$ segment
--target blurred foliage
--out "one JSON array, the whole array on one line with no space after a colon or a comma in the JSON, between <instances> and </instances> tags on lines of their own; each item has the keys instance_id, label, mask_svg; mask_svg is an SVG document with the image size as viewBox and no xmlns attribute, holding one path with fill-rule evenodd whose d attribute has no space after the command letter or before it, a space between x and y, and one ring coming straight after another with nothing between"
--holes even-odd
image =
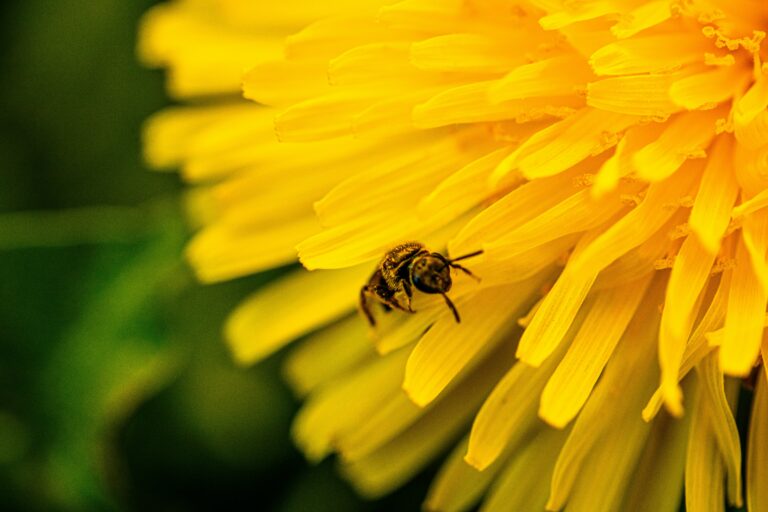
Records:
<instances>
[{"instance_id":1,"label":"blurred foliage","mask_svg":"<svg viewBox=\"0 0 768 512\"><path fill-rule=\"evenodd\" d=\"M251 369L235 368L221 340L221 322L235 304L276 272L205 288L198 285L180 257L188 233L180 208L182 186L175 175L150 172L142 167L139 136L143 119L166 104L161 73L141 69L134 56L136 24L152 0L70 0L63 2L21 0L2 3L0 41L0 108L0 411L0 510L216 510L247 500L253 509L283 511L417 510L430 477L427 473L395 495L373 503L362 502L336 474L333 460L309 468L289 440L289 424L298 404L279 379L280 354Z\"/></svg>"}]
</instances>

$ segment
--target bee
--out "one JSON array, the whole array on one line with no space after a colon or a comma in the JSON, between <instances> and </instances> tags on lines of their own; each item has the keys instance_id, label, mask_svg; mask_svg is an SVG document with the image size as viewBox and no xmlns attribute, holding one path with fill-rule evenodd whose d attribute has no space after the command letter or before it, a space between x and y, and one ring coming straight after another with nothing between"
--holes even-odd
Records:
<instances>
[{"instance_id":1,"label":"bee","mask_svg":"<svg viewBox=\"0 0 768 512\"><path fill-rule=\"evenodd\" d=\"M454 268L475 279L480 280L473 273L455 262L482 254L482 249L456 258L450 259L436 252L431 252L420 242L406 242L387 252L368 282L360 290L360 307L371 326L375 326L376 322L369 307L369 299L373 299L381 303L386 311L396 309L411 313L415 312L411 305L414 287L421 292L429 294L441 294L458 324L460 321L460 316L455 306L446 294L452 287L450 269Z\"/></svg>"}]
</instances>

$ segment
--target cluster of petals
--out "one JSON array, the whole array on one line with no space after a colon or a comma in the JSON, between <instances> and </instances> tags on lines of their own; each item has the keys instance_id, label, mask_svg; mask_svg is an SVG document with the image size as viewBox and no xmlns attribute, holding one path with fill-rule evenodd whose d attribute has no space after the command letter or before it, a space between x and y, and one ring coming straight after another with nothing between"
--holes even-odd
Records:
<instances>
[{"instance_id":1,"label":"cluster of petals","mask_svg":"<svg viewBox=\"0 0 768 512\"><path fill-rule=\"evenodd\" d=\"M168 68L169 93L185 103L158 113L146 127L146 156L157 167L178 167L190 184L190 212L199 229L188 247L188 258L204 282L220 281L301 261L297 267L242 302L226 323L226 337L237 360L249 365L303 337L285 361L286 377L306 402L294 424L295 439L312 461L337 453L342 471L363 494L377 497L401 485L455 443L426 499L428 510L466 510L482 499L482 510L677 510L683 489L688 510L723 510L723 500L755 511L768 509L768 342L764 341L768 280L768 9L762 0L366 0L251 2L244 0L176 0L150 10L142 26L140 53L147 63ZM453 256L483 250L467 264L482 282L457 275L451 295L463 319L458 325L439 297L416 296L415 315L378 313L379 325L371 331L355 310L360 290L386 250L411 239ZM734 417L751 414L744 448Z\"/></svg>"}]
</instances>

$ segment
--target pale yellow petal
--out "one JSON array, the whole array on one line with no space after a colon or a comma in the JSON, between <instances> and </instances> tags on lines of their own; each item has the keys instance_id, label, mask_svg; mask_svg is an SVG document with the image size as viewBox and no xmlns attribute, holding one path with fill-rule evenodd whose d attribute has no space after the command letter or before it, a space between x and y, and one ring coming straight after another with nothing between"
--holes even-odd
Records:
<instances>
[{"instance_id":1,"label":"pale yellow petal","mask_svg":"<svg viewBox=\"0 0 768 512\"><path fill-rule=\"evenodd\" d=\"M739 142L750 149L755 150L760 148L768 144L768 110L764 110L758 114L749 123L739 123L734 125L734 135Z\"/></svg>"},{"instance_id":2,"label":"pale yellow petal","mask_svg":"<svg viewBox=\"0 0 768 512\"><path fill-rule=\"evenodd\" d=\"M502 175L516 168L529 179L554 175L565 170L592 155L599 154L618 143L620 133L631 125L639 122L639 118L590 108L585 108L537 133L530 138L522 145L497 169L496 176Z\"/></svg>"},{"instance_id":3,"label":"pale yellow petal","mask_svg":"<svg viewBox=\"0 0 768 512\"><path fill-rule=\"evenodd\" d=\"M494 187L489 184L489 178L493 170L499 162L509 154L509 148L501 148L472 161L446 178L418 203L419 214L425 217L437 215L453 218L465 213L493 195L501 192L498 187Z\"/></svg>"},{"instance_id":4,"label":"pale yellow petal","mask_svg":"<svg viewBox=\"0 0 768 512\"><path fill-rule=\"evenodd\" d=\"M608 363L602 377L578 417L557 461L552 478L552 490L547 506L547 510L560 510L573 496L578 499L577 505L583 510L589 504L590 490L597 510L609 510L619 504L621 487L628 483L627 465L631 468L633 464L621 463L621 459L631 460L639 455L643 439L648 433L648 426L639 418L642 404L654 383L655 350L653 342L659 325L659 317L655 306L663 291L663 280L659 279L651 287L648 298L644 301L614 355ZM622 439L625 434L627 446L622 449ZM596 464L588 464L591 459ZM602 459L607 464L599 464Z\"/></svg>"},{"instance_id":5,"label":"pale yellow petal","mask_svg":"<svg viewBox=\"0 0 768 512\"><path fill-rule=\"evenodd\" d=\"M688 236L684 241L674 261L667 288L659 336L659 361L662 374L661 383L667 407L674 416L682 415L682 395L678 385L678 375L686 344L698 310L697 302L709 278L715 255L708 252L697 238Z\"/></svg>"},{"instance_id":6,"label":"pale yellow petal","mask_svg":"<svg viewBox=\"0 0 768 512\"><path fill-rule=\"evenodd\" d=\"M447 446L462 430L494 383L501 377L511 355L506 348L503 348L486 360L472 375L465 385L456 386L445 398L436 402L432 408L410 427L370 454L342 466L342 470L361 494L368 497L377 497L387 493L409 480ZM363 392L371 392L364 388Z\"/></svg>"},{"instance_id":7,"label":"pale yellow petal","mask_svg":"<svg viewBox=\"0 0 768 512\"><path fill-rule=\"evenodd\" d=\"M759 375L754 397L749 430L746 475L747 491L746 495L748 511L756 511L768 509L768 488L765 484L768 479L768 381ZM762 373L766 374L765 366Z\"/></svg>"},{"instance_id":8,"label":"pale yellow petal","mask_svg":"<svg viewBox=\"0 0 768 512\"><path fill-rule=\"evenodd\" d=\"M628 75L644 73L660 73L678 69L683 65L702 60L704 52L711 48L706 40L695 33L675 32L674 33L640 36L615 42L605 46L591 55L589 62L597 75ZM660 53L659 48L665 49Z\"/></svg>"},{"instance_id":9,"label":"pale yellow petal","mask_svg":"<svg viewBox=\"0 0 768 512\"><path fill-rule=\"evenodd\" d=\"M757 278L750 262L750 258L743 241L739 242L736 253L736 260L728 298L724 336L720 351L720 366L726 374L737 376L745 376L749 374L758 356L763 333L763 322L767 298L766 291Z\"/></svg>"},{"instance_id":10,"label":"pale yellow petal","mask_svg":"<svg viewBox=\"0 0 768 512\"><path fill-rule=\"evenodd\" d=\"M735 102L734 111L734 122L737 126L749 123L768 107L768 67L764 63L763 69L761 74L746 93L741 98Z\"/></svg>"},{"instance_id":11,"label":"pale yellow petal","mask_svg":"<svg viewBox=\"0 0 768 512\"><path fill-rule=\"evenodd\" d=\"M743 226L742 233L743 239L751 261L753 271L763 290L768 291L768 263L765 258L768 252L768 211L762 210L746 216L742 219Z\"/></svg>"},{"instance_id":12,"label":"pale yellow petal","mask_svg":"<svg viewBox=\"0 0 768 512\"><path fill-rule=\"evenodd\" d=\"M565 117L584 104L583 99L576 96L546 96L507 100L499 103L491 102L488 95L490 90L498 84L497 79L472 83L451 88L434 96L427 101L415 107L412 116L414 125L418 128L424 129L456 124L497 121L510 119L523 122L548 116Z\"/></svg>"},{"instance_id":13,"label":"pale yellow petal","mask_svg":"<svg viewBox=\"0 0 768 512\"><path fill-rule=\"evenodd\" d=\"M186 256L192 265L199 279L205 282L216 282L295 262L297 257L296 244L320 230L317 220L310 214L269 227L252 227L220 222L211 225L198 232L186 248Z\"/></svg>"},{"instance_id":14,"label":"pale yellow petal","mask_svg":"<svg viewBox=\"0 0 768 512\"><path fill-rule=\"evenodd\" d=\"M275 117L275 132L279 140L285 142L304 142L328 139L352 134L352 127L356 118L369 106L378 95L375 91L357 91L333 92L324 96L312 98L289 107Z\"/></svg>"},{"instance_id":15,"label":"pale yellow petal","mask_svg":"<svg viewBox=\"0 0 768 512\"><path fill-rule=\"evenodd\" d=\"M618 186L620 179L635 172L633 157L638 150L646 146L656 139L658 135L657 126L653 123L646 123L629 128L626 132L624 137L620 140L613 155L603 163L594 179L591 189L593 196L598 198L613 190Z\"/></svg>"},{"instance_id":16,"label":"pale yellow petal","mask_svg":"<svg viewBox=\"0 0 768 512\"><path fill-rule=\"evenodd\" d=\"M480 508L480 512L535 511L543 510L549 493L549 481L555 461L568 432L543 427L532 440L521 447L520 451L514 454L493 486L484 502Z\"/></svg>"},{"instance_id":17,"label":"pale yellow petal","mask_svg":"<svg viewBox=\"0 0 768 512\"><path fill-rule=\"evenodd\" d=\"M411 38L406 32L394 30L380 22L372 16L347 13L343 13L337 16L321 19L307 26L300 31L286 38L284 46L284 54L289 60L304 61L312 61L325 64L331 59L357 46L375 41L406 41Z\"/></svg>"},{"instance_id":18,"label":"pale yellow petal","mask_svg":"<svg viewBox=\"0 0 768 512\"><path fill-rule=\"evenodd\" d=\"M730 397L726 397L726 391L724 387L724 376L719 367L717 351L713 351L699 363L696 368L701 390L699 400L708 401L709 423L712 432L716 440L725 465L727 478L727 490L729 503L736 507L742 507L741 448L738 430L729 401L735 403L739 389L729 385Z\"/></svg>"},{"instance_id":19,"label":"pale yellow petal","mask_svg":"<svg viewBox=\"0 0 768 512\"><path fill-rule=\"evenodd\" d=\"M625 500L620 510L628 512L678 512L680 504L684 478L685 456L691 415L686 415L680 419L674 418L663 412L661 416L652 423L651 432L625 495Z\"/></svg>"},{"instance_id":20,"label":"pale yellow petal","mask_svg":"<svg viewBox=\"0 0 768 512\"><path fill-rule=\"evenodd\" d=\"M678 375L678 381L682 380L712 349L707 341L707 335L722 325L724 318L728 291L730 284L731 269L724 271L713 296L707 295L703 302L708 302L709 306L690 337L687 343ZM659 386L646 406L643 411L643 419L650 422L661 408L663 398L661 386Z\"/></svg>"},{"instance_id":21,"label":"pale yellow petal","mask_svg":"<svg viewBox=\"0 0 768 512\"><path fill-rule=\"evenodd\" d=\"M621 211L626 207L618 193L606 195L599 199L595 199L589 189L578 192L534 218L492 242L482 245L488 259L506 259L511 255L524 252L561 237L595 228ZM625 192L632 193L631 187Z\"/></svg>"},{"instance_id":22,"label":"pale yellow petal","mask_svg":"<svg viewBox=\"0 0 768 512\"><path fill-rule=\"evenodd\" d=\"M447 310L419 341L408 360L403 387L413 401L420 406L425 406L441 393L450 382L482 354L504 339L513 335L514 320L522 314L532 293L543 283L543 276L538 276L526 282L511 286L503 286L485 289L463 300L456 300L456 306L462 318L459 325Z\"/></svg>"},{"instance_id":23,"label":"pale yellow petal","mask_svg":"<svg viewBox=\"0 0 768 512\"><path fill-rule=\"evenodd\" d=\"M349 370L374 354L366 332L365 322L360 315L354 314L331 325L317 332L303 340L300 345L290 352L283 365L283 373L297 394L305 395Z\"/></svg>"},{"instance_id":24,"label":"pale yellow petal","mask_svg":"<svg viewBox=\"0 0 768 512\"><path fill-rule=\"evenodd\" d=\"M449 242L449 251L456 255L475 251L485 243L499 238L516 227L521 226L528 221L545 212L550 208L577 192L574 182L574 176L571 172L531 181L520 186L494 203L484 209L465 225L463 229Z\"/></svg>"},{"instance_id":25,"label":"pale yellow petal","mask_svg":"<svg viewBox=\"0 0 768 512\"><path fill-rule=\"evenodd\" d=\"M419 69L452 72L501 73L508 70L521 61L521 57L515 50L522 44L529 44L534 43L521 37L501 38L494 37L484 34L463 33L459 34L449 34L427 39L413 43L410 49L410 62Z\"/></svg>"},{"instance_id":26,"label":"pale yellow petal","mask_svg":"<svg viewBox=\"0 0 768 512\"><path fill-rule=\"evenodd\" d=\"M651 280L652 272L645 277L627 286L599 292L577 335L543 391L539 408L539 416L550 424L561 429L574 418L588 398L603 369L633 316Z\"/></svg>"},{"instance_id":27,"label":"pale yellow petal","mask_svg":"<svg viewBox=\"0 0 768 512\"><path fill-rule=\"evenodd\" d=\"M603 433L583 462L585 470L579 474L568 499L567 510L574 512L589 512L597 510L617 510L623 500L626 488L630 485L633 475L633 471L645 448L650 431L650 426L641 420L639 415L628 412L624 417L618 418Z\"/></svg>"},{"instance_id":28,"label":"pale yellow petal","mask_svg":"<svg viewBox=\"0 0 768 512\"><path fill-rule=\"evenodd\" d=\"M588 272L575 273L567 265L552 288L545 297L532 320L525 330L519 344L516 355L520 360L534 367L538 367L548 358L561 342L569 329L593 284L596 274Z\"/></svg>"},{"instance_id":29,"label":"pale yellow petal","mask_svg":"<svg viewBox=\"0 0 768 512\"><path fill-rule=\"evenodd\" d=\"M706 149L715 135L715 121L724 114L719 109L709 111L697 111L681 113L668 123L657 139L638 151L633 158L633 163L640 178L652 182L658 181L666 178L678 170L687 159L704 157Z\"/></svg>"},{"instance_id":30,"label":"pale yellow petal","mask_svg":"<svg viewBox=\"0 0 768 512\"><path fill-rule=\"evenodd\" d=\"M544 17L539 20L540 25L546 30L557 30L572 24L597 18L615 12L615 6L607 0L594 0L590 1L576 3L570 2L563 2L563 10L552 13Z\"/></svg>"},{"instance_id":31,"label":"pale yellow petal","mask_svg":"<svg viewBox=\"0 0 768 512\"><path fill-rule=\"evenodd\" d=\"M470 435L469 443L465 459L468 464L481 471L486 469L508 450L513 450L535 428L541 424L536 415L536 408L539 395L557 363L567 347L567 343L562 343L554 355L539 368L533 368L519 361L500 379L481 407L474 420ZM571 334L575 335L575 328Z\"/></svg>"},{"instance_id":32,"label":"pale yellow petal","mask_svg":"<svg viewBox=\"0 0 768 512\"><path fill-rule=\"evenodd\" d=\"M426 511L455 512L464 512L472 508L495 480L498 474L504 468L502 459L483 471L479 471L466 463L464 459L469 439L465 437L453 450L444 463L431 485L423 506Z\"/></svg>"},{"instance_id":33,"label":"pale yellow petal","mask_svg":"<svg viewBox=\"0 0 768 512\"><path fill-rule=\"evenodd\" d=\"M611 31L616 37L621 39L629 37L641 31L659 24L669 19L672 15L669 2L666 0L655 0L642 3L633 9L620 15L619 20L615 25L611 27Z\"/></svg>"},{"instance_id":34,"label":"pale yellow petal","mask_svg":"<svg viewBox=\"0 0 768 512\"><path fill-rule=\"evenodd\" d=\"M697 178L698 170L694 165L686 169L676 173L666 180L652 185L648 189L641 203L622 218L614 223L579 254L575 254L569 264L574 266L574 270L598 272L627 252L650 238L673 216L679 204L679 200L689 194Z\"/></svg>"},{"instance_id":35,"label":"pale yellow petal","mask_svg":"<svg viewBox=\"0 0 768 512\"><path fill-rule=\"evenodd\" d=\"M697 236L707 250L711 253L716 253L720 247L721 240L725 233L729 223L731 210L738 194L738 185L732 172L731 143L727 137L719 137L712 146L693 208L690 215L689 222L693 234Z\"/></svg>"},{"instance_id":36,"label":"pale yellow petal","mask_svg":"<svg viewBox=\"0 0 768 512\"><path fill-rule=\"evenodd\" d=\"M577 56L570 54L540 60L517 67L506 75L488 90L489 99L496 104L509 100L540 96L547 96L570 95L575 93L577 86L584 86L593 76L592 72L583 60Z\"/></svg>"},{"instance_id":37,"label":"pale yellow petal","mask_svg":"<svg viewBox=\"0 0 768 512\"><path fill-rule=\"evenodd\" d=\"M724 467L710 423L709 414L706 406L702 406L699 397L698 404L693 408L691 429L688 440L688 444L685 475L685 509L706 512L724 511Z\"/></svg>"},{"instance_id":38,"label":"pale yellow petal","mask_svg":"<svg viewBox=\"0 0 768 512\"><path fill-rule=\"evenodd\" d=\"M681 79L671 84L669 94L673 102L682 107L689 110L710 108L731 98L734 94L742 89L748 79L748 74L736 66L722 66L712 70L708 70Z\"/></svg>"},{"instance_id":39,"label":"pale yellow petal","mask_svg":"<svg viewBox=\"0 0 768 512\"><path fill-rule=\"evenodd\" d=\"M295 418L292 428L293 439L310 461L318 461L330 454L339 435L344 432L352 431L378 410L403 393L398 389L408 351L398 351L383 357L376 357L311 394Z\"/></svg>"},{"instance_id":40,"label":"pale yellow petal","mask_svg":"<svg viewBox=\"0 0 768 512\"><path fill-rule=\"evenodd\" d=\"M671 84L683 77L676 74L644 74L609 78L589 83L587 87L587 105L602 110L622 114L638 116L647 116L665 119L671 114L681 110L670 98L668 92Z\"/></svg>"},{"instance_id":41,"label":"pale yellow petal","mask_svg":"<svg viewBox=\"0 0 768 512\"><path fill-rule=\"evenodd\" d=\"M353 309L359 295L359 290L370 270L367 266L336 271L308 272L301 270L264 287L237 307L230 316L225 327L226 338L237 361L243 364L250 364L270 354L296 338L339 317ZM325 290L322 294L309 292L312 290Z\"/></svg>"},{"instance_id":42,"label":"pale yellow petal","mask_svg":"<svg viewBox=\"0 0 768 512\"><path fill-rule=\"evenodd\" d=\"M312 97L322 95L330 91L325 65L311 62L301 62L281 60L276 60L257 65L243 75L243 96L254 101L267 105L276 106L285 106L305 100Z\"/></svg>"}]
</instances>

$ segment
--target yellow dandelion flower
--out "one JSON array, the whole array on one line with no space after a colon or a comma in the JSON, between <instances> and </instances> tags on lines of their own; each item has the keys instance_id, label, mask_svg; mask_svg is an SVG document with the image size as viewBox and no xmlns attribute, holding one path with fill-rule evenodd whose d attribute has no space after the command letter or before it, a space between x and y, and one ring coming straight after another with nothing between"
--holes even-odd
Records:
<instances>
[{"instance_id":1,"label":"yellow dandelion flower","mask_svg":"<svg viewBox=\"0 0 768 512\"><path fill-rule=\"evenodd\" d=\"M147 156L156 166L180 166L184 177L196 185L195 208L201 226L187 252L202 281L218 281L299 261L305 266L258 291L231 314L225 332L237 361L249 365L304 336L286 362L286 376L306 402L293 427L296 441L312 461L337 452L342 470L363 495L378 496L398 487L458 439L425 501L429 510L466 510L482 499L482 510L677 510L683 488L688 510L722 510L723 501L755 511L768 510L768 344L764 337L768 291L768 53L768 10L762 0L345 0L323 3L295 0L257 5L243 0L179 0L153 9L144 20L140 51L147 62L169 68L171 95L197 103L160 112L147 126ZM412 239L454 257L483 250L466 264L481 282L456 273L450 296L462 318L459 324L439 296L414 293L414 315L375 309L375 330L355 310L360 291L387 250ZM743 379L751 375L756 385L744 451L734 418Z\"/></svg>"}]
</instances>

